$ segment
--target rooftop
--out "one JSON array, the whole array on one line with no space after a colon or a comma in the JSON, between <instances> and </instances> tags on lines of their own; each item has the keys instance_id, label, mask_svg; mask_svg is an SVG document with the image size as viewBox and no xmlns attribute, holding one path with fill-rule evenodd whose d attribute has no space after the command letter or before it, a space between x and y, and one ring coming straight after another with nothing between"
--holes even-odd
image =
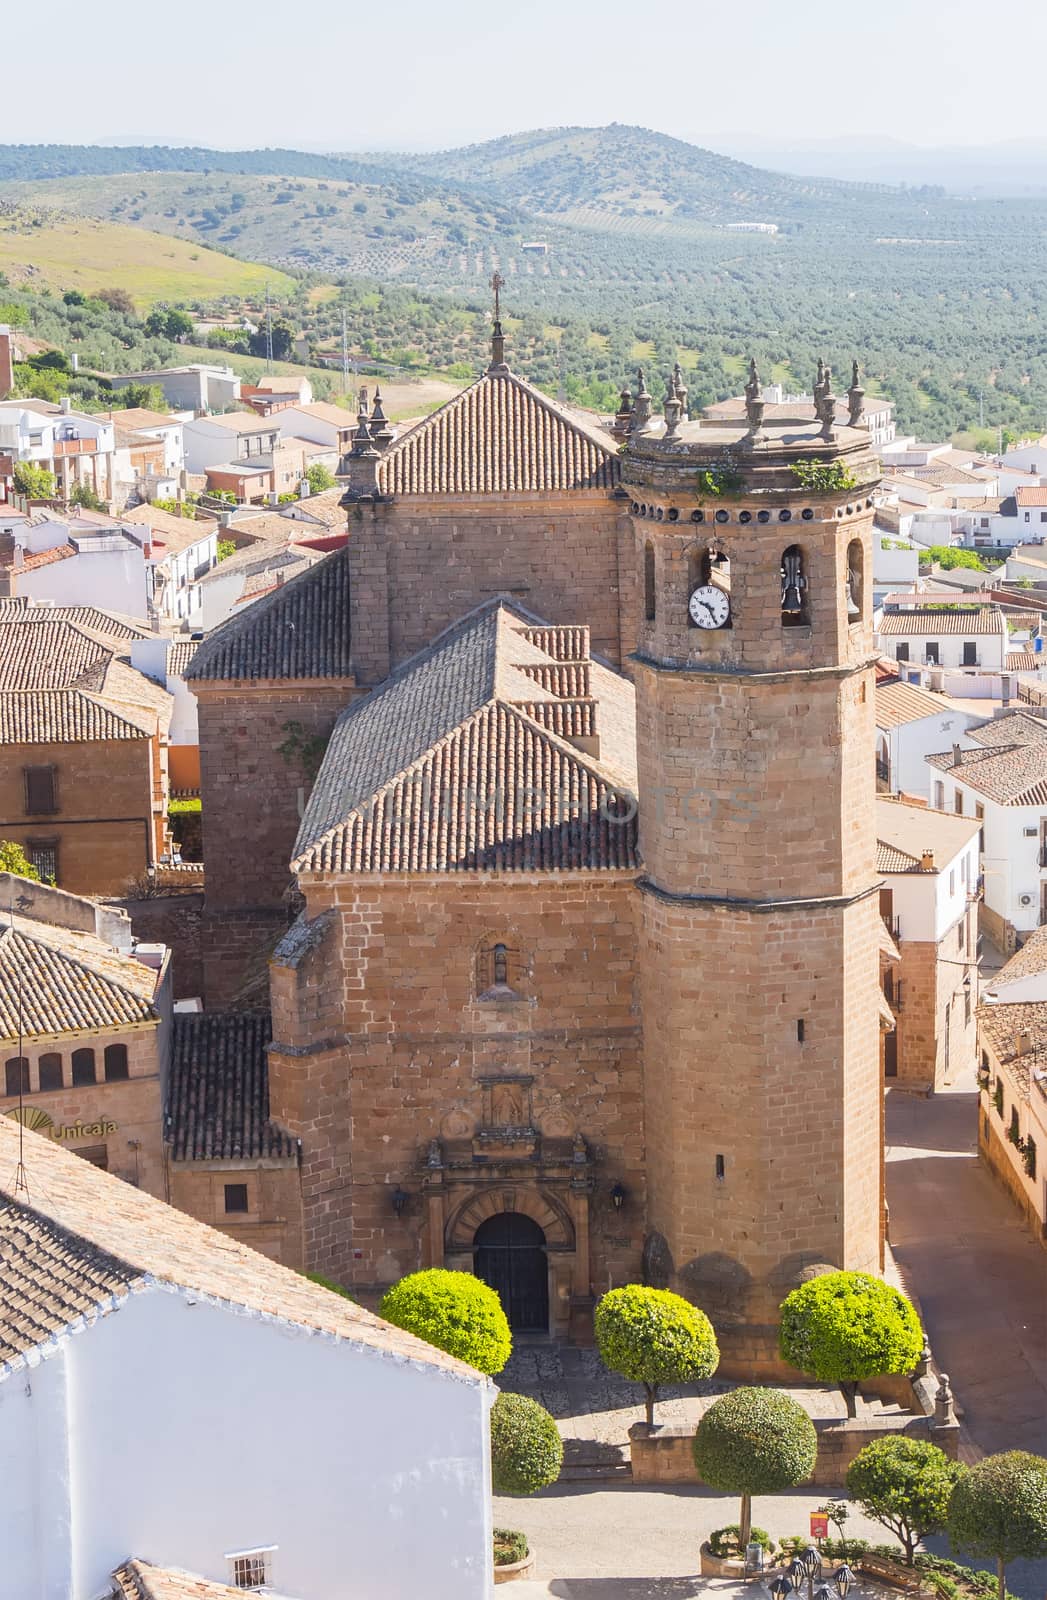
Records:
<instances>
[{"instance_id":1,"label":"rooftop","mask_svg":"<svg viewBox=\"0 0 1047 1600\"><path fill-rule=\"evenodd\" d=\"M937 715L948 709L947 703L943 703L943 697L896 678L877 683L875 691L875 716L876 726L881 729L889 729Z\"/></svg>"},{"instance_id":2,"label":"rooftop","mask_svg":"<svg viewBox=\"0 0 1047 1600\"><path fill-rule=\"evenodd\" d=\"M114 1587L113 1600L242 1600L244 1588L233 1588L221 1583L207 1580L181 1570L160 1567L137 1559L129 1559L113 1575ZM264 1592L274 1600L282 1600L276 1591L267 1588Z\"/></svg>"},{"instance_id":3,"label":"rooftop","mask_svg":"<svg viewBox=\"0 0 1047 1600\"><path fill-rule=\"evenodd\" d=\"M297 1160L297 1142L269 1119L268 1048L272 1036L271 1019L266 1013L176 1013L173 1019L173 1047L165 1116L165 1131L174 1161L252 1159Z\"/></svg>"},{"instance_id":4,"label":"rooftop","mask_svg":"<svg viewBox=\"0 0 1047 1600\"><path fill-rule=\"evenodd\" d=\"M94 635L117 644L127 644L131 639L148 637L151 630L143 621L127 617L120 613L101 609L92 606L58 605L25 597L0 598L0 625L15 621L40 622L66 622L87 630Z\"/></svg>"},{"instance_id":5,"label":"rooftop","mask_svg":"<svg viewBox=\"0 0 1047 1600\"><path fill-rule=\"evenodd\" d=\"M18 1038L20 1004L23 1035L27 1038L48 1037L97 1029L115 1029L159 1020L153 1002L158 980L158 971L91 934L58 927L8 913L0 929L0 1040L11 1041Z\"/></svg>"},{"instance_id":6,"label":"rooftop","mask_svg":"<svg viewBox=\"0 0 1047 1600\"><path fill-rule=\"evenodd\" d=\"M997 605L974 608L966 606L962 609L938 609L923 607L912 610L884 612L876 628L878 635L891 637L916 635L934 637L957 635L968 637L980 635L1003 635L1006 626L1002 611Z\"/></svg>"},{"instance_id":7,"label":"rooftop","mask_svg":"<svg viewBox=\"0 0 1047 1600\"><path fill-rule=\"evenodd\" d=\"M1015 490L1015 499L1019 508L1034 508L1038 507L1047 508L1047 485L1018 485Z\"/></svg>"},{"instance_id":8,"label":"rooftop","mask_svg":"<svg viewBox=\"0 0 1047 1600\"><path fill-rule=\"evenodd\" d=\"M180 419L169 414L158 413L145 408L133 407L112 410L108 417L118 426L132 430L167 428L181 426Z\"/></svg>"},{"instance_id":9,"label":"rooftop","mask_svg":"<svg viewBox=\"0 0 1047 1600\"><path fill-rule=\"evenodd\" d=\"M351 703L336 724L300 827L292 865L296 871L368 872L557 871L628 869L637 865L634 695L629 681L588 658L588 629L551 627L515 605L495 600L477 609L396 670L376 691Z\"/></svg>"},{"instance_id":10,"label":"rooftop","mask_svg":"<svg viewBox=\"0 0 1047 1600\"><path fill-rule=\"evenodd\" d=\"M620 476L617 441L601 428L550 399L505 367L490 368L481 378L397 440L388 449L377 466L379 492L387 495L556 492L615 488Z\"/></svg>"},{"instance_id":11,"label":"rooftop","mask_svg":"<svg viewBox=\"0 0 1047 1600\"><path fill-rule=\"evenodd\" d=\"M999 804L1041 806L1047 804L1047 724L1025 712L1011 712L967 731L966 737L974 741L977 748L938 753L927 756L929 764Z\"/></svg>"},{"instance_id":12,"label":"rooftop","mask_svg":"<svg viewBox=\"0 0 1047 1600\"><path fill-rule=\"evenodd\" d=\"M877 870L886 873L910 872L937 873L947 869L966 846L977 836L981 825L978 820L936 810L892 797L878 796L876 800Z\"/></svg>"},{"instance_id":13,"label":"rooftop","mask_svg":"<svg viewBox=\"0 0 1047 1600\"><path fill-rule=\"evenodd\" d=\"M401 1362L408 1361L476 1386L489 1383L475 1369L391 1325L347 1299L270 1260L26 1129L23 1157L30 1199L13 1189L21 1132L12 1120L0 1116L0 1362L9 1367L92 1318L115 1313L131 1291L159 1285L206 1296L219 1305L249 1309L267 1321L308 1329L333 1340Z\"/></svg>"},{"instance_id":14,"label":"rooftop","mask_svg":"<svg viewBox=\"0 0 1047 1600\"><path fill-rule=\"evenodd\" d=\"M320 560L215 629L201 645L184 675L191 681L243 679L353 679L349 633L349 574L344 551L339 550Z\"/></svg>"},{"instance_id":15,"label":"rooftop","mask_svg":"<svg viewBox=\"0 0 1047 1600\"><path fill-rule=\"evenodd\" d=\"M276 431L276 425L272 418L263 418L253 411L210 414L204 417L194 419L188 426L195 427L202 426L217 427L232 434L257 433L272 433Z\"/></svg>"}]
</instances>

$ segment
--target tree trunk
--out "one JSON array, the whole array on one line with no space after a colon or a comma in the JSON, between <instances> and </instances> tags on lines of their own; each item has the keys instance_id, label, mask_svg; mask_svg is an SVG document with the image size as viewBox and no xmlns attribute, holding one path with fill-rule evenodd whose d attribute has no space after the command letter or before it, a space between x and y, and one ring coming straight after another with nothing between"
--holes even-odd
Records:
<instances>
[{"instance_id":1,"label":"tree trunk","mask_svg":"<svg viewBox=\"0 0 1047 1600\"><path fill-rule=\"evenodd\" d=\"M856 1399L858 1386L856 1382L845 1382L840 1385L845 1400L848 1418L856 1418Z\"/></svg>"},{"instance_id":2,"label":"tree trunk","mask_svg":"<svg viewBox=\"0 0 1047 1600\"><path fill-rule=\"evenodd\" d=\"M741 1496L739 1545L743 1559L750 1539L752 1522L751 1511L751 1495L746 1493Z\"/></svg>"},{"instance_id":3,"label":"tree trunk","mask_svg":"<svg viewBox=\"0 0 1047 1600\"><path fill-rule=\"evenodd\" d=\"M997 1555L998 1600L1006 1600L1005 1561L1003 1555Z\"/></svg>"},{"instance_id":4,"label":"tree trunk","mask_svg":"<svg viewBox=\"0 0 1047 1600\"><path fill-rule=\"evenodd\" d=\"M657 1390L658 1386L644 1383L646 1411L646 1421L649 1427L654 1425L654 1407L657 1396Z\"/></svg>"}]
</instances>

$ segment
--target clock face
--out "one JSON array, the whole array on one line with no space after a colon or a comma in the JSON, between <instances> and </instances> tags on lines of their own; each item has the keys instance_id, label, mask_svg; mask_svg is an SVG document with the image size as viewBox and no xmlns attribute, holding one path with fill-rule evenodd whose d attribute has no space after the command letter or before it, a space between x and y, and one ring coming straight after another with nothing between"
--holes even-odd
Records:
<instances>
[{"instance_id":1,"label":"clock face","mask_svg":"<svg viewBox=\"0 0 1047 1600\"><path fill-rule=\"evenodd\" d=\"M703 585L696 588L690 596L689 607L690 618L695 625L707 629L718 629L727 625L730 615L730 601L728 595L721 589L713 585Z\"/></svg>"}]
</instances>

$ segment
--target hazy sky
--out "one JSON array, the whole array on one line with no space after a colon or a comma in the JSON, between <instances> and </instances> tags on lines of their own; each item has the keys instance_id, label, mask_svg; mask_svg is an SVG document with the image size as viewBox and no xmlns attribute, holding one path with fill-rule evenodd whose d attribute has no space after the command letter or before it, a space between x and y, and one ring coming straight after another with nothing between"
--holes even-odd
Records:
<instances>
[{"instance_id":1,"label":"hazy sky","mask_svg":"<svg viewBox=\"0 0 1047 1600\"><path fill-rule=\"evenodd\" d=\"M1047 57L1047 6L1040 0L1015 0L1000 13L976 0L881 0L861 6L826 0L527 0L498 6L486 0L313 0L299 5L267 0L179 0L164 9L126 0L53 0L45 7L5 6L0 142L131 142L139 138L230 147L268 145L332 148L439 148L536 126L636 122L714 148L747 133L788 143L854 138L936 144L1047 137L1047 103L1020 65Z\"/></svg>"}]
</instances>

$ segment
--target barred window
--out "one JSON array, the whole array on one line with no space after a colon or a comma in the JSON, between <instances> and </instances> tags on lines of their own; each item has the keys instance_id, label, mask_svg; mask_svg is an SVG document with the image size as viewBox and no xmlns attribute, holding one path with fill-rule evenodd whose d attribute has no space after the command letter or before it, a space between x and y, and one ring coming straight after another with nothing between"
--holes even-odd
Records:
<instances>
[{"instance_id":1,"label":"barred window","mask_svg":"<svg viewBox=\"0 0 1047 1600\"><path fill-rule=\"evenodd\" d=\"M231 1587L244 1590L256 1590L268 1587L272 1581L272 1556L275 1546L270 1548L236 1553L229 1555Z\"/></svg>"}]
</instances>

